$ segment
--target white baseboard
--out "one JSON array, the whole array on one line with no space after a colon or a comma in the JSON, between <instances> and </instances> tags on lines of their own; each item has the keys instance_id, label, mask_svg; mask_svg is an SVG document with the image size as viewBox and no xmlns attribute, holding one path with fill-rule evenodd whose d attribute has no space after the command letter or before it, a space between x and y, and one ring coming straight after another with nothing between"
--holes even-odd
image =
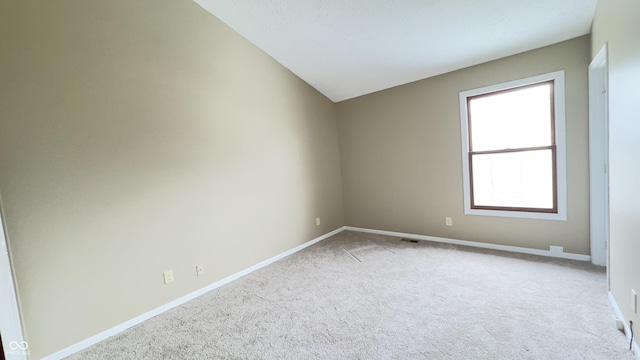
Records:
<instances>
[{"instance_id":1,"label":"white baseboard","mask_svg":"<svg viewBox=\"0 0 640 360\"><path fill-rule=\"evenodd\" d=\"M520 247L495 244L461 240L430 236L396 232L353 227L347 226L346 225L345 230L360 232L377 234L418 240L429 241L482 248L505 251L559 258L583 261L591 261L591 257L588 255L569 253L553 253L548 250L543 250Z\"/></svg>"},{"instance_id":2,"label":"white baseboard","mask_svg":"<svg viewBox=\"0 0 640 360\"><path fill-rule=\"evenodd\" d=\"M344 226L275 256L186 295L166 304L102 332L43 358L43 360L57 360L71 355L143 322L151 318L185 303L253 272L299 251L345 230L385 235L420 240L499 250L584 261L590 261L590 256L570 253L564 253L556 254L549 251L511 246L492 244L460 240L429 236ZM636 357L638 352L636 343Z\"/></svg>"},{"instance_id":3,"label":"white baseboard","mask_svg":"<svg viewBox=\"0 0 640 360\"><path fill-rule=\"evenodd\" d=\"M624 318L620 309L617 304L613 295L610 291L608 295L609 300L612 307L616 316L616 318L622 321L624 325L624 330L628 341L632 340L631 339L631 334L628 322ZM633 345L633 349L636 359L640 360L640 347L638 344L637 340L634 340ZM639 330L636 326L636 332Z\"/></svg>"},{"instance_id":4,"label":"white baseboard","mask_svg":"<svg viewBox=\"0 0 640 360\"><path fill-rule=\"evenodd\" d=\"M308 247L318 242L344 231L344 226L333 231L316 238L266 260L202 288L134 318L77 343L59 351L42 358L42 360L57 360L71 355L82 350L143 322L151 318L185 303L240 278Z\"/></svg>"}]
</instances>

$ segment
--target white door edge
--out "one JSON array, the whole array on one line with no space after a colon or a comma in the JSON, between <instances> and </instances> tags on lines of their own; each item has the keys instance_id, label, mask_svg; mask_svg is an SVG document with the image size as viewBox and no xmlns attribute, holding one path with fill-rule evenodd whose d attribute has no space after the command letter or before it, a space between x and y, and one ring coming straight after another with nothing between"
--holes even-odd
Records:
<instances>
[{"instance_id":1,"label":"white door edge","mask_svg":"<svg viewBox=\"0 0 640 360\"><path fill-rule=\"evenodd\" d=\"M24 339L22 328L20 315L14 283L14 279L5 234L3 220L0 217L0 334L2 338L2 345L7 359L15 360L20 359L27 359L30 351L27 344Z\"/></svg>"},{"instance_id":2,"label":"white door edge","mask_svg":"<svg viewBox=\"0 0 640 360\"><path fill-rule=\"evenodd\" d=\"M608 148L608 80L607 45L605 44L594 58L589 66L589 154L590 176L590 235L591 257L592 261L595 265L608 266L609 215Z\"/></svg>"}]
</instances>

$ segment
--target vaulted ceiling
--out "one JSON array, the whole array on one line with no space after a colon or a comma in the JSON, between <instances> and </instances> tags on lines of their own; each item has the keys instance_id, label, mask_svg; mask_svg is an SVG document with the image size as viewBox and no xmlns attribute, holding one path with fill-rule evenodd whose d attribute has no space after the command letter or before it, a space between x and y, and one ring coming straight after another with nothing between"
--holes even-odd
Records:
<instances>
[{"instance_id":1,"label":"vaulted ceiling","mask_svg":"<svg viewBox=\"0 0 640 360\"><path fill-rule=\"evenodd\" d=\"M598 0L322 0L193 0L326 96L336 102L496 59L556 43L589 33Z\"/></svg>"}]
</instances>

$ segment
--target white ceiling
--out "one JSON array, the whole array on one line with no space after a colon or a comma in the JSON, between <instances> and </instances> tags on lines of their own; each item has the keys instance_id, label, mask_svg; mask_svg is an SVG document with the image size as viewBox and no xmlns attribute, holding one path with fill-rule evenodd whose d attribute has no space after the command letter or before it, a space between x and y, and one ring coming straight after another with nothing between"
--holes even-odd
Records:
<instances>
[{"instance_id":1,"label":"white ceiling","mask_svg":"<svg viewBox=\"0 0 640 360\"><path fill-rule=\"evenodd\" d=\"M589 33L598 0L264 0L193 0L329 98L336 102L533 49L566 40Z\"/></svg>"}]
</instances>

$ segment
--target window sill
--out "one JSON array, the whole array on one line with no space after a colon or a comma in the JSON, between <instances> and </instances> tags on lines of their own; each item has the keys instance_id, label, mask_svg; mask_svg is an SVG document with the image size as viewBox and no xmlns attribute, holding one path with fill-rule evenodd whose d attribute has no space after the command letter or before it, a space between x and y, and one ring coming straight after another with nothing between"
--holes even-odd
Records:
<instances>
[{"instance_id":1,"label":"window sill","mask_svg":"<svg viewBox=\"0 0 640 360\"><path fill-rule=\"evenodd\" d=\"M474 209L466 208L464 212L466 216L467 215L484 216L501 217L518 218L541 220L567 221L566 212L551 213L533 212L515 211L493 210L488 210Z\"/></svg>"}]
</instances>

